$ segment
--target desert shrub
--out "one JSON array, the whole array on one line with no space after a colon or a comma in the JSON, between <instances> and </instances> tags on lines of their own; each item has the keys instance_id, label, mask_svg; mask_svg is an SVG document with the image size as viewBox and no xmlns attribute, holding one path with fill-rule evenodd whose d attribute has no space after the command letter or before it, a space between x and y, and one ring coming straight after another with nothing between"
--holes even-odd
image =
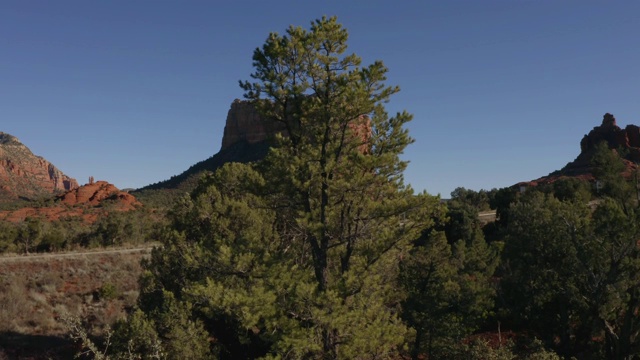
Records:
<instances>
[{"instance_id":1,"label":"desert shrub","mask_svg":"<svg viewBox=\"0 0 640 360\"><path fill-rule=\"evenodd\" d=\"M66 235L61 229L54 227L43 234L40 242L36 248L36 251L41 252L48 252L53 251L60 250L66 247L67 240L66 239Z\"/></svg>"},{"instance_id":2,"label":"desert shrub","mask_svg":"<svg viewBox=\"0 0 640 360\"><path fill-rule=\"evenodd\" d=\"M116 287L113 283L107 282L102 285L98 291L99 299L104 300L111 300L116 298L119 296L118 291Z\"/></svg>"}]
</instances>

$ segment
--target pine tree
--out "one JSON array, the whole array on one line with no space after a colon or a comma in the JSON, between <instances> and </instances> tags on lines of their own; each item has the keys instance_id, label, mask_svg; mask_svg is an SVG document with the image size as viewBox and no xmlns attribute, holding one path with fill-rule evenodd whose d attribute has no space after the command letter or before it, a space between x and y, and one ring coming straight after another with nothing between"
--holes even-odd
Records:
<instances>
[{"instance_id":1,"label":"pine tree","mask_svg":"<svg viewBox=\"0 0 640 360\"><path fill-rule=\"evenodd\" d=\"M383 106L399 88L384 85L386 69L380 61L361 68L361 59L354 54L346 55L348 33L333 17L314 21L309 32L291 26L284 37L272 33L263 47L254 53L255 81L242 83L247 98L256 102L267 119L284 123L288 136L269 154L264 167L265 178L274 180L279 197L274 199L281 221L294 236L288 237L294 247L308 249L299 256L307 257L305 266L312 266L317 296L328 297L325 301L340 307L340 315L328 311L324 305L318 323L321 329L317 341L322 356L337 357L341 354L391 351L400 340L404 330L393 310L381 304L394 303L390 296L398 261L410 240L416 239L430 221L428 214L434 200L426 195L414 196L412 189L403 184L402 173L407 164L398 158L405 147L413 141L402 126L412 118L406 111L390 118ZM356 333L368 333L367 323L376 325L376 338L361 342L355 342ZM383 333L398 334L397 338L383 338ZM343 321L357 312L359 316L349 321ZM355 331L351 326L365 327ZM375 297L377 304L370 303Z\"/></svg>"},{"instance_id":2,"label":"pine tree","mask_svg":"<svg viewBox=\"0 0 640 360\"><path fill-rule=\"evenodd\" d=\"M346 55L348 33L333 17L313 21L311 28L289 27L285 35L271 34L262 48L255 50L253 81L241 83L245 96L254 103L266 121L281 122L286 129L264 161L255 165L229 164L204 179L195 191L176 205L171 215L172 225L164 237L164 247L154 251L142 281L140 308L155 323L160 319L167 320L162 299L172 294L172 307L191 309L192 317L208 331L213 353L222 358L260 358L375 359L393 357L405 342L409 331L400 318L400 303L404 296L397 283L399 267L411 244L425 228L430 227L439 210L438 199L424 193L416 195L403 181L402 173L407 164L399 157L412 140L404 126L412 118L406 111L390 117L383 106L399 88L384 85L386 69L380 61L364 67L356 54ZM166 342L170 332L156 328L160 342Z\"/></svg>"}]
</instances>

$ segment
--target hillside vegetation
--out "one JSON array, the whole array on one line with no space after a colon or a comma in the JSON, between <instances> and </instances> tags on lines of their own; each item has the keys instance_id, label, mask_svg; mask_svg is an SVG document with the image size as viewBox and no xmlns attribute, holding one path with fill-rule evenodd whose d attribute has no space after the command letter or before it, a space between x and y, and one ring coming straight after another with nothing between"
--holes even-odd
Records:
<instances>
[{"instance_id":1,"label":"hillside vegetation","mask_svg":"<svg viewBox=\"0 0 640 360\"><path fill-rule=\"evenodd\" d=\"M139 291L138 280L142 270L140 263L141 259L149 255L149 249L125 249L108 252L53 254L33 257L25 256L15 257L0 256L0 271L3 275L0 281L0 358L67 359L71 358L77 349L67 336L69 330L66 324L62 321L61 316L65 315L81 317L90 333L103 336L105 327L126 316L126 310L135 305Z\"/></svg>"},{"instance_id":2,"label":"hillside vegetation","mask_svg":"<svg viewBox=\"0 0 640 360\"><path fill-rule=\"evenodd\" d=\"M151 252L78 254L74 257L0 257L3 355L10 357L68 358L73 353L93 359L392 359L635 359L640 353L640 211L637 167L633 156L640 154L640 140L628 135L638 128L619 129L611 114L583 140L583 153L563 170L537 180L502 189L474 191L458 187L447 202L426 192L416 193L404 182L402 153L413 141L405 127L413 117L405 111L390 116L384 107L400 89L386 84L387 69L380 60L364 66L361 58L347 51L348 32L333 17L315 20L308 29L291 26L281 35L273 32L254 53L251 80L240 82L246 99L264 122L275 122L280 131L266 142L234 144L169 181L149 186L137 193L145 205L130 212L109 211L92 225L72 217L49 223L34 217L19 223L0 223L0 250L27 253L160 241ZM50 344L37 349L22 342Z\"/></svg>"}]
</instances>

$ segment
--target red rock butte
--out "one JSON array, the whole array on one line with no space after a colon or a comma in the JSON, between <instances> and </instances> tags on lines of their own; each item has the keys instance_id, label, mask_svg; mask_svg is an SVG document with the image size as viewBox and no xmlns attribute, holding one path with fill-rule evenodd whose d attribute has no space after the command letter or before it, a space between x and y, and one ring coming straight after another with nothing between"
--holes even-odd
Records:
<instances>
[{"instance_id":1,"label":"red rock butte","mask_svg":"<svg viewBox=\"0 0 640 360\"><path fill-rule=\"evenodd\" d=\"M221 147L220 151L225 150L240 142L245 142L249 144L254 144L262 142L271 138L278 134L288 136L285 125L274 121L267 121L260 115L253 104L249 101L236 99L233 102L227 115ZM350 123L348 128L359 138L364 142L371 137L371 123L369 117L365 115L358 116L359 123ZM366 145L361 145L360 150L366 152ZM360 125L364 122L364 126Z\"/></svg>"},{"instance_id":2,"label":"red rock butte","mask_svg":"<svg viewBox=\"0 0 640 360\"><path fill-rule=\"evenodd\" d=\"M594 180L592 173L591 163L591 159L594 153L596 145L602 142L606 142L612 151L622 149L626 151L623 160L627 169L620 175L628 177L635 173L640 162L640 127L633 125L628 125L623 129L618 126L615 118L611 113L606 113L603 118L601 125L595 127L587 134L585 134L580 142L580 153L575 160L569 163L563 168L548 175L532 181L520 183L516 185L532 186L545 183L552 183L563 177L572 177L590 181Z\"/></svg>"}]
</instances>

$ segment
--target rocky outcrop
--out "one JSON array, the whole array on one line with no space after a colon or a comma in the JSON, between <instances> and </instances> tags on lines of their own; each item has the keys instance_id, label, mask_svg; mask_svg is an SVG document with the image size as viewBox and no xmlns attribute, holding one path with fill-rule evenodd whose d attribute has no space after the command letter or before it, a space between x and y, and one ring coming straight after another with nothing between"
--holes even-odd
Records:
<instances>
[{"instance_id":1,"label":"rocky outcrop","mask_svg":"<svg viewBox=\"0 0 640 360\"><path fill-rule=\"evenodd\" d=\"M0 132L0 200L10 201L20 198L25 198L29 199L59 193L77 188L78 184L76 180L67 176L45 159L32 153L30 149L23 144L15 136Z\"/></svg>"},{"instance_id":2,"label":"rocky outcrop","mask_svg":"<svg viewBox=\"0 0 640 360\"><path fill-rule=\"evenodd\" d=\"M588 134L584 136L581 142L581 153L588 153L593 150L599 142L606 141L611 149L623 149L627 151L626 159L635 162L640 162L640 128L635 125L628 125L622 130L617 124L615 118L611 113L605 114L601 125L593 128Z\"/></svg>"},{"instance_id":3,"label":"rocky outcrop","mask_svg":"<svg viewBox=\"0 0 640 360\"><path fill-rule=\"evenodd\" d=\"M272 137L279 132L285 132L284 126L278 123L266 121L260 116L254 106L248 101L243 101L236 98L232 104L227 116L222 142L221 151L225 150L238 143L243 142L250 144L254 144L262 142Z\"/></svg>"},{"instance_id":4,"label":"rocky outcrop","mask_svg":"<svg viewBox=\"0 0 640 360\"><path fill-rule=\"evenodd\" d=\"M93 222L101 215L109 211L128 211L136 209L142 205L134 196L126 192L121 191L113 185L104 181L96 181L68 191L54 199L50 206L38 207L27 207L10 211L0 211L0 220L4 220L14 222L20 222L29 217L38 217L51 221L67 217L79 217L88 222Z\"/></svg>"},{"instance_id":5,"label":"rocky outcrop","mask_svg":"<svg viewBox=\"0 0 640 360\"><path fill-rule=\"evenodd\" d=\"M131 210L141 205L134 196L126 192L121 191L113 185L105 181L98 181L90 183L69 191L58 197L57 201L65 205L74 206L81 205L100 206L104 200L114 200L114 206L120 210Z\"/></svg>"},{"instance_id":6,"label":"rocky outcrop","mask_svg":"<svg viewBox=\"0 0 640 360\"><path fill-rule=\"evenodd\" d=\"M519 183L518 186L534 186L538 184L551 183L563 177L573 177L590 181L594 179L592 173L591 162L595 149L596 145L602 142L606 142L611 150L623 150L624 157L623 160L626 166L623 176L631 176L637 168L637 164L640 163L640 127L633 125L629 125L622 129L617 125L615 117L612 114L608 113L604 115L601 125L594 127L588 134L584 135L580 143L581 152L574 161L568 163L565 167L546 176L532 181Z\"/></svg>"}]
</instances>

